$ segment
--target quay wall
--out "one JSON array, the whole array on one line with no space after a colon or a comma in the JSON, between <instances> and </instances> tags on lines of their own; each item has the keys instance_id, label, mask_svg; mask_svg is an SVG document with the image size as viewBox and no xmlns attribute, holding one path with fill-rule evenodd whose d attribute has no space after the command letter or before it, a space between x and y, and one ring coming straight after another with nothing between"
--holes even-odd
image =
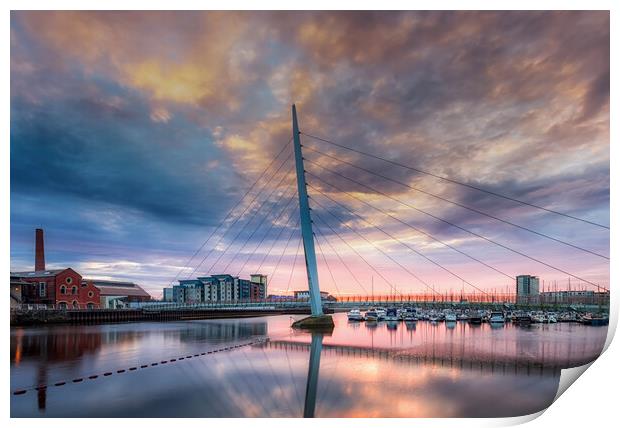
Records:
<instances>
[{"instance_id":1,"label":"quay wall","mask_svg":"<svg viewBox=\"0 0 620 428\"><path fill-rule=\"evenodd\" d=\"M151 321L158 322L188 320L211 319L241 318L288 314L293 315L305 315L310 314L310 308L284 308L280 309L260 309L254 310L250 309L238 310L196 309L153 310L137 309L126 309L114 310L108 309L96 310L47 310L11 311L11 326L19 326L61 324L94 324L128 322L138 322Z\"/></svg>"}]
</instances>

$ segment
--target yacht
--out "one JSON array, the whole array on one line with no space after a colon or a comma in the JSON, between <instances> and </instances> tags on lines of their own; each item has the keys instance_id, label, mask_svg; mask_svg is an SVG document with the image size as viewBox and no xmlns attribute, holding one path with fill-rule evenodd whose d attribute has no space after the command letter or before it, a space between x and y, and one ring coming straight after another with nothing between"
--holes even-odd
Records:
<instances>
[{"instance_id":1,"label":"yacht","mask_svg":"<svg viewBox=\"0 0 620 428\"><path fill-rule=\"evenodd\" d=\"M396 308L388 308L385 315L384 319L387 321L398 321L399 319Z\"/></svg>"},{"instance_id":2,"label":"yacht","mask_svg":"<svg viewBox=\"0 0 620 428\"><path fill-rule=\"evenodd\" d=\"M384 320L386 316L386 310L382 308L377 308L376 311L378 318L378 320Z\"/></svg>"},{"instance_id":3,"label":"yacht","mask_svg":"<svg viewBox=\"0 0 620 428\"><path fill-rule=\"evenodd\" d=\"M546 318L544 314L540 311L531 315L531 322L534 323L542 323L546 322Z\"/></svg>"},{"instance_id":4,"label":"yacht","mask_svg":"<svg viewBox=\"0 0 620 428\"><path fill-rule=\"evenodd\" d=\"M458 321L468 321L469 317L466 313L460 313L457 317Z\"/></svg>"},{"instance_id":5,"label":"yacht","mask_svg":"<svg viewBox=\"0 0 620 428\"><path fill-rule=\"evenodd\" d=\"M585 325L596 326L604 326L609 324L609 317L604 315L598 314L587 314L581 318L581 323Z\"/></svg>"},{"instance_id":6,"label":"yacht","mask_svg":"<svg viewBox=\"0 0 620 428\"><path fill-rule=\"evenodd\" d=\"M416 309L409 307L405 309L404 318L404 320L408 322L414 322L418 320Z\"/></svg>"},{"instance_id":7,"label":"yacht","mask_svg":"<svg viewBox=\"0 0 620 428\"><path fill-rule=\"evenodd\" d=\"M505 321L504 315L503 312L496 311L492 311L488 319L489 323L504 323Z\"/></svg>"},{"instance_id":8,"label":"yacht","mask_svg":"<svg viewBox=\"0 0 620 428\"><path fill-rule=\"evenodd\" d=\"M530 315L526 312L522 312L520 313L512 315L514 316L513 321L519 325L523 326L527 326L531 324L532 323L532 319Z\"/></svg>"},{"instance_id":9,"label":"yacht","mask_svg":"<svg viewBox=\"0 0 620 428\"><path fill-rule=\"evenodd\" d=\"M479 312L471 313L469 316L468 322L471 324L481 324L482 322L482 314Z\"/></svg>"},{"instance_id":10,"label":"yacht","mask_svg":"<svg viewBox=\"0 0 620 428\"><path fill-rule=\"evenodd\" d=\"M449 312L445 314L445 322L455 322L457 321L457 317L455 313L451 312Z\"/></svg>"},{"instance_id":11,"label":"yacht","mask_svg":"<svg viewBox=\"0 0 620 428\"><path fill-rule=\"evenodd\" d=\"M366 321L377 321L379 318L379 316L376 310L375 309L371 309L366 312L365 317Z\"/></svg>"},{"instance_id":12,"label":"yacht","mask_svg":"<svg viewBox=\"0 0 620 428\"><path fill-rule=\"evenodd\" d=\"M362 321L364 320L364 316L362 314L359 309L355 308L356 309L353 309L347 313L348 319L350 321Z\"/></svg>"}]
</instances>

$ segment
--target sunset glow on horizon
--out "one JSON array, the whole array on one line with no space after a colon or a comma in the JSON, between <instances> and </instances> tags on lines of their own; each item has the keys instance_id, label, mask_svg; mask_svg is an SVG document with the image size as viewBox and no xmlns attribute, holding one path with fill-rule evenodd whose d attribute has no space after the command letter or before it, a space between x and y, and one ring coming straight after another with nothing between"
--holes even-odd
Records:
<instances>
[{"instance_id":1,"label":"sunset glow on horizon","mask_svg":"<svg viewBox=\"0 0 620 428\"><path fill-rule=\"evenodd\" d=\"M11 271L32 270L34 263L34 229L43 227L48 268L71 267L87 278L132 280L157 297L173 280L219 273L270 274L269 295L307 288L304 259L299 250L298 215L293 160L291 156L291 104L297 105L313 219L321 290L338 295L413 293L429 292L425 281L439 293L483 290L512 293L515 284L505 275L536 274L548 289L568 287L568 275L475 236L480 235L608 289L609 276L609 230L511 201L415 171L417 169L606 226L610 222L609 12L27 12L11 13ZM240 218L221 239L218 233L187 263L230 211ZM469 207L590 251L586 252L464 208ZM573 289L588 285L573 277L569 280ZM239 206L238 202L258 178L258 184ZM383 158L414 168L399 167L378 159ZM253 196L257 203L244 211Z\"/></svg>"}]
</instances>

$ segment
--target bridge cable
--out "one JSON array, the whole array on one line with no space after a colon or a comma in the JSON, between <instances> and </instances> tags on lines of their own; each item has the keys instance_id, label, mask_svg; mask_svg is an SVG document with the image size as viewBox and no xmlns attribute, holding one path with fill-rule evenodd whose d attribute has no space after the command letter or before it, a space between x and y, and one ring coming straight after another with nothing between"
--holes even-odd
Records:
<instances>
[{"instance_id":1,"label":"bridge cable","mask_svg":"<svg viewBox=\"0 0 620 428\"><path fill-rule=\"evenodd\" d=\"M252 231L245 239L242 246L239 248L233 257L224 268L221 272L228 272L228 269L232 263L242 253L244 248L245 248L256 233L268 220L276 207L278 207L278 203L283 199L288 198L284 207L280 212L277 217L279 220L279 216L285 210L291 202L295 196L295 192L291 193L290 190L293 188L289 189L285 189L276 202L272 203L271 206L264 215L260 216L256 225ZM246 227L249 226L253 219L247 223ZM257 210L256 213L257 213L261 210Z\"/></svg>"},{"instance_id":2,"label":"bridge cable","mask_svg":"<svg viewBox=\"0 0 620 428\"><path fill-rule=\"evenodd\" d=\"M514 227L562 244L607 260L611 258L596 252L551 236L517 224L469 206L460 203L421 189L384 175L356 165L352 163L311 148L305 145L303 149L315 152L344 164L348 165L366 172L373 175L403 186L432 197L476 213L485 216ZM311 162L328 170L330 169L315 162Z\"/></svg>"},{"instance_id":3,"label":"bridge cable","mask_svg":"<svg viewBox=\"0 0 620 428\"><path fill-rule=\"evenodd\" d=\"M245 213L252 205L256 200L263 192L276 175L282 166L287 160L291 158L292 152L282 163L265 184L261 190L254 196L246 208L237 216L233 223L229 225L224 233L220 237L217 242L203 258L201 262L198 265L187 278L191 278L204 263L222 241L227 232L233 228Z\"/></svg>"},{"instance_id":4,"label":"bridge cable","mask_svg":"<svg viewBox=\"0 0 620 428\"><path fill-rule=\"evenodd\" d=\"M278 183L271 191L267 197L262 201L256 210L251 214L249 219L229 243L226 248L219 256L215 262L211 265L207 271L208 275L230 248L243 231L252 221L261 210L262 208L269 200L275 192L281 186L284 181L290 175L287 171L282 177ZM287 161L291 158L292 152L287 159ZM278 170L281 169L284 164L283 163Z\"/></svg>"},{"instance_id":5,"label":"bridge cable","mask_svg":"<svg viewBox=\"0 0 620 428\"><path fill-rule=\"evenodd\" d=\"M294 216L297 211L294 207L293 212L291 212L287 221L284 225L280 227L280 231L278 233L276 237L272 242L271 246L268 252L266 252L261 261L256 272L260 272L266 259L271 253L277 242L279 242L280 238L285 230L290 227L291 220L296 216ZM294 227L296 228L299 222L299 217L297 217L297 222Z\"/></svg>"},{"instance_id":6,"label":"bridge cable","mask_svg":"<svg viewBox=\"0 0 620 428\"><path fill-rule=\"evenodd\" d=\"M315 211L313 215L329 228L332 232L339 237L342 242L343 242L364 261L366 265L370 267L374 272L378 274L389 287L396 293L403 295L402 292L398 291L395 286L391 284L391 282L386 279L384 275L380 272L370 263L346 240L330 225ZM407 269L404 268L407 272L423 284L433 292L433 294L438 294L433 287L429 285ZM361 237L393 261L395 261L358 232L350 228L354 233ZM330 210L325 210L331 215L337 219L339 223L342 223L341 219L337 218ZM394 262L401 266L398 262Z\"/></svg>"},{"instance_id":7,"label":"bridge cable","mask_svg":"<svg viewBox=\"0 0 620 428\"><path fill-rule=\"evenodd\" d=\"M424 258L460 280L486 295L487 293L477 286L473 284L436 261L431 259L406 243L398 238L397 238L379 226L360 216L345 206L335 201L313 186L309 184L308 186L315 190L316 190L355 216L383 233L420 256ZM320 207L326 210L328 209L317 202ZM406 270L399 262L394 261ZM350 227L341 221L346 227Z\"/></svg>"},{"instance_id":8,"label":"bridge cable","mask_svg":"<svg viewBox=\"0 0 620 428\"><path fill-rule=\"evenodd\" d=\"M292 229L290 234L282 251L275 266L271 273L271 278L274 278L274 276L277 270L290 243L291 239L295 233L297 229L296 229L299 224L299 220L298 220L295 227Z\"/></svg>"},{"instance_id":9,"label":"bridge cable","mask_svg":"<svg viewBox=\"0 0 620 428\"><path fill-rule=\"evenodd\" d=\"M334 276L327 260L321 246L320 242L317 237L316 241L315 239L317 246L325 264L329 273L333 283L338 293L338 295L342 295L337 284Z\"/></svg>"},{"instance_id":10,"label":"bridge cable","mask_svg":"<svg viewBox=\"0 0 620 428\"><path fill-rule=\"evenodd\" d=\"M386 211L371 204L357 197L337 186L324 180L318 176L309 172L305 172L323 183L332 187L354 199L376 210L406 226L418 232L471 259L491 269L512 280L515 280L515 277L506 273L467 253L451 245L416 227L394 216ZM314 188L324 196L331 200L335 203L339 204L339 203L318 189Z\"/></svg>"},{"instance_id":11,"label":"bridge cable","mask_svg":"<svg viewBox=\"0 0 620 428\"><path fill-rule=\"evenodd\" d=\"M366 294L368 294L368 292L364 285L361 282L345 262L338 252L337 252L335 248L330 242L325 235L321 230L317 228L316 232L319 233L319 234L328 245L331 249L334 254L338 257L340 261L360 287L363 289Z\"/></svg>"},{"instance_id":12,"label":"bridge cable","mask_svg":"<svg viewBox=\"0 0 620 428\"><path fill-rule=\"evenodd\" d=\"M455 184L495 196L501 198L534 208L582 222L605 229L610 229L610 227L605 225L551 209L492 191L440 175L436 174L417 168L413 167L375 155L356 149L339 144L313 135L299 132L306 136L341 148L395 165L407 169Z\"/></svg>"},{"instance_id":13,"label":"bridge cable","mask_svg":"<svg viewBox=\"0 0 620 428\"><path fill-rule=\"evenodd\" d=\"M298 245L297 248L293 262L289 276L286 289L285 294L290 290L290 287L296 263L301 247L302 242L302 238L301 235L298 241Z\"/></svg>"},{"instance_id":14,"label":"bridge cable","mask_svg":"<svg viewBox=\"0 0 620 428\"><path fill-rule=\"evenodd\" d=\"M566 271L533 257L486 237L449 221L434 215L428 212L414 206L409 203L404 202L399 199L364 184L356 180L352 179L334 171L329 170L332 173L355 183L383 196L431 217L468 233L512 252L520 255L538 263L582 281L583 281L595 287L608 291L609 290L599 285ZM311 161L308 162L319 165ZM324 167L320 167L326 170L328 169Z\"/></svg>"},{"instance_id":15,"label":"bridge cable","mask_svg":"<svg viewBox=\"0 0 620 428\"><path fill-rule=\"evenodd\" d=\"M276 223L280 220L285 212L289 207L294 199L297 195L295 190L290 197L288 201L284 207L276 217L275 220L272 220L269 227L266 232L262 237L260 241L251 254L245 261L242 266L237 272L236 276L239 276L247 264L253 257L262 245L264 241L267 237L273 228ZM290 220L290 214L289 217Z\"/></svg>"},{"instance_id":16,"label":"bridge cable","mask_svg":"<svg viewBox=\"0 0 620 428\"><path fill-rule=\"evenodd\" d=\"M189 260L185 263L183 268L175 275L174 279L170 282L170 286L178 279L182 272L186 270L188 266L200 252L204 248L207 243L224 224L234 211L248 195L271 167L288 146L292 140L292 136L275 157L246 191L242 197L237 201L224 217L222 220L197 250L193 254Z\"/></svg>"}]
</instances>

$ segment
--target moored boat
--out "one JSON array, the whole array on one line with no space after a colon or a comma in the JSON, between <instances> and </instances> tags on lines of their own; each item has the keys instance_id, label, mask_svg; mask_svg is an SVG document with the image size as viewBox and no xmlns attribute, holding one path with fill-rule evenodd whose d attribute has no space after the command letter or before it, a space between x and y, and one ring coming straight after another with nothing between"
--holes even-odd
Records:
<instances>
[{"instance_id":1,"label":"moored boat","mask_svg":"<svg viewBox=\"0 0 620 428\"><path fill-rule=\"evenodd\" d=\"M506 321L505 320L503 312L495 311L494 311L490 314L488 319L489 323L498 324L502 324Z\"/></svg>"},{"instance_id":2,"label":"moored boat","mask_svg":"<svg viewBox=\"0 0 620 428\"><path fill-rule=\"evenodd\" d=\"M455 313L451 312L449 312L445 314L445 322L455 322L457 321L457 317Z\"/></svg>"},{"instance_id":3,"label":"moored boat","mask_svg":"<svg viewBox=\"0 0 620 428\"><path fill-rule=\"evenodd\" d=\"M479 313L473 313L469 315L468 322L471 324L481 324L482 322L482 315Z\"/></svg>"},{"instance_id":4,"label":"moored boat","mask_svg":"<svg viewBox=\"0 0 620 428\"><path fill-rule=\"evenodd\" d=\"M384 317L386 321L398 321L399 319L396 308L388 308Z\"/></svg>"},{"instance_id":5,"label":"moored boat","mask_svg":"<svg viewBox=\"0 0 620 428\"><path fill-rule=\"evenodd\" d=\"M364 317L362 313L361 313L359 309L355 308L348 312L347 315L349 321L363 321Z\"/></svg>"},{"instance_id":6,"label":"moored boat","mask_svg":"<svg viewBox=\"0 0 620 428\"><path fill-rule=\"evenodd\" d=\"M608 325L609 323L609 318L604 316L594 315L586 315L581 318L581 323L585 325L596 326L601 326Z\"/></svg>"},{"instance_id":7,"label":"moored boat","mask_svg":"<svg viewBox=\"0 0 620 428\"><path fill-rule=\"evenodd\" d=\"M418 319L417 312L415 308L407 307L406 309L405 307L404 317L404 321L409 322L416 322Z\"/></svg>"},{"instance_id":8,"label":"moored boat","mask_svg":"<svg viewBox=\"0 0 620 428\"><path fill-rule=\"evenodd\" d=\"M457 317L457 320L460 321L468 321L469 317L468 315L464 313L460 313Z\"/></svg>"},{"instance_id":9,"label":"moored boat","mask_svg":"<svg viewBox=\"0 0 620 428\"><path fill-rule=\"evenodd\" d=\"M379 317L377 311L374 309L370 309L365 313L365 317L366 321L378 321Z\"/></svg>"}]
</instances>

